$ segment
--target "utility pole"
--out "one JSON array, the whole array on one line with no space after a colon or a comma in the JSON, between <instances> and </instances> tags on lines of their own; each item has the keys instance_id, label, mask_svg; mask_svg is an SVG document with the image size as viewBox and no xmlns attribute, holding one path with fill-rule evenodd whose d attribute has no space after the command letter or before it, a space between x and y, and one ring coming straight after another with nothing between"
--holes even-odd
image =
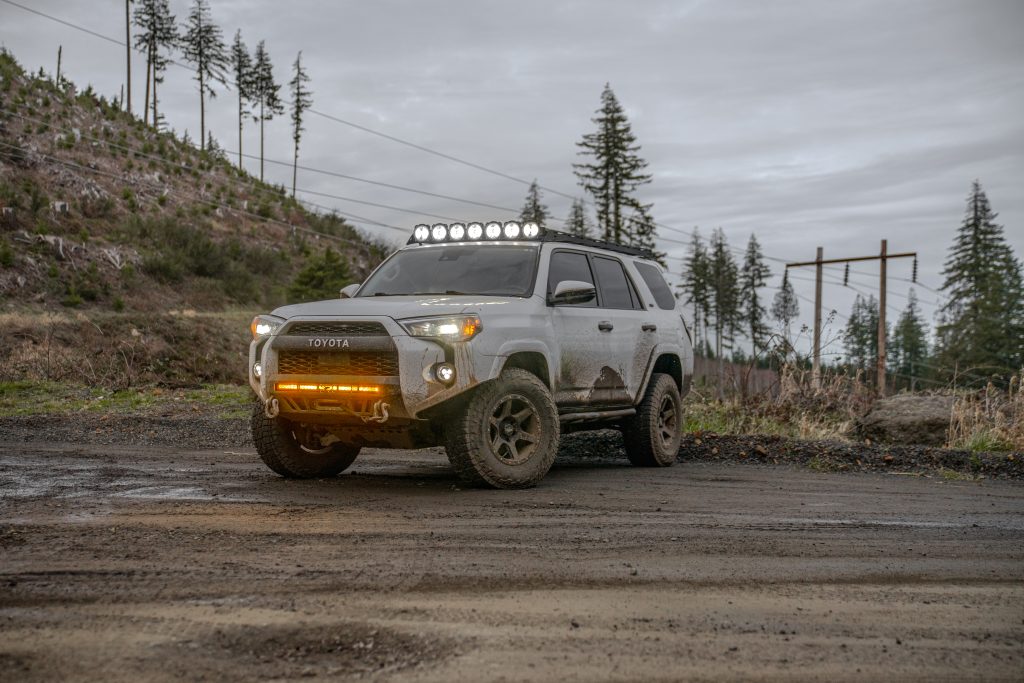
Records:
<instances>
[{"instance_id":1,"label":"utility pole","mask_svg":"<svg viewBox=\"0 0 1024 683\"><path fill-rule=\"evenodd\" d=\"M823 267L822 263L823 255L823 247L817 247L815 264L816 268L814 316L812 380L815 389L820 389L820 362L821 340L821 312Z\"/></svg>"},{"instance_id":2,"label":"utility pole","mask_svg":"<svg viewBox=\"0 0 1024 683\"><path fill-rule=\"evenodd\" d=\"M127 107L127 112L130 117L132 112L131 99L131 41L130 26L129 5L132 0L125 0L126 52L126 89L127 95L126 99Z\"/></svg>"},{"instance_id":3,"label":"utility pole","mask_svg":"<svg viewBox=\"0 0 1024 683\"><path fill-rule=\"evenodd\" d=\"M852 262L878 260L880 265L879 319L878 332L878 354L876 364L877 383L879 392L884 395L886 390L885 366L886 362L886 312L887 260L897 258L914 258L916 263L917 253L911 252L889 254L887 248L887 240L882 240L880 254L876 256L865 256L824 260L822 247L818 247L817 257L814 261L791 263L786 264L786 268L812 266L816 266L815 324L813 358L813 375L816 388L820 384L820 352L821 348L820 337L821 315L822 266L826 264L848 264Z\"/></svg>"}]
</instances>

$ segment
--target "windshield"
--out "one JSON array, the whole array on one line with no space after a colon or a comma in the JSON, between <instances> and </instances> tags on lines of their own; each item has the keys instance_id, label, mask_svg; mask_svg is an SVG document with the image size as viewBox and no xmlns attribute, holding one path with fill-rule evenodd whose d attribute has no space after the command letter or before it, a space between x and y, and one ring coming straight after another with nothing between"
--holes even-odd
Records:
<instances>
[{"instance_id":1,"label":"windshield","mask_svg":"<svg viewBox=\"0 0 1024 683\"><path fill-rule=\"evenodd\" d=\"M453 245L402 250L396 253L370 276L358 293L358 297L412 295L463 294L525 297L532 293L538 250L536 246L490 245Z\"/></svg>"}]
</instances>

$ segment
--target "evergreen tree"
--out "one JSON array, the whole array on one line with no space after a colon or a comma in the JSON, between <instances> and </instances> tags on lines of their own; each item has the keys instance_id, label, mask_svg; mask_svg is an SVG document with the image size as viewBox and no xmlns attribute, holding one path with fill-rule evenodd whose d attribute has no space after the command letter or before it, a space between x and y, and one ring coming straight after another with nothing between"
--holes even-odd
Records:
<instances>
[{"instance_id":1,"label":"evergreen tree","mask_svg":"<svg viewBox=\"0 0 1024 683\"><path fill-rule=\"evenodd\" d=\"M312 105L312 93L306 86L310 79L301 62L302 54L300 50L293 65L293 77L289 84L292 102L291 120L292 124L292 133L294 145L293 168L293 179L292 196L294 199L296 191L298 154L301 135L304 130L303 123L304 112Z\"/></svg>"},{"instance_id":2,"label":"evergreen tree","mask_svg":"<svg viewBox=\"0 0 1024 683\"><path fill-rule=\"evenodd\" d=\"M308 259L307 263L297 275L288 289L289 302L301 302L337 298L341 289L352 281L345 261L332 248L328 247L319 255L314 255Z\"/></svg>"},{"instance_id":3,"label":"evergreen tree","mask_svg":"<svg viewBox=\"0 0 1024 683\"><path fill-rule=\"evenodd\" d=\"M755 235L751 234L745 254L744 262L740 275L740 289L741 311L745 327L752 343L753 353L756 355L769 333L765 320L766 310L761 301L759 293L772 273L765 263L762 251Z\"/></svg>"},{"instance_id":4,"label":"evergreen tree","mask_svg":"<svg viewBox=\"0 0 1024 683\"><path fill-rule=\"evenodd\" d=\"M709 258L707 271L710 297L710 310L715 332L715 356L722 360L724 349L731 347L739 327L739 288L738 269L728 245L723 229L719 228L712 232L709 247Z\"/></svg>"},{"instance_id":5,"label":"evergreen tree","mask_svg":"<svg viewBox=\"0 0 1024 683\"><path fill-rule=\"evenodd\" d=\"M853 368L866 371L869 376L873 377L877 366L879 309L877 299L872 295L865 297L857 294L843 335L844 347L848 362Z\"/></svg>"},{"instance_id":6,"label":"evergreen tree","mask_svg":"<svg viewBox=\"0 0 1024 683\"><path fill-rule=\"evenodd\" d=\"M773 300L771 311L772 317L781 324L786 347L787 356L792 347L791 330L791 324L799 315L799 304L792 285L788 279L788 269L784 273L782 283Z\"/></svg>"},{"instance_id":7,"label":"evergreen tree","mask_svg":"<svg viewBox=\"0 0 1024 683\"><path fill-rule=\"evenodd\" d=\"M926 325L922 317L915 291L911 288L907 307L901 315L895 327L887 349L888 371L894 375L894 382L898 385L902 383L914 389L912 379L922 375L923 365L928 356L928 349Z\"/></svg>"},{"instance_id":8,"label":"evergreen tree","mask_svg":"<svg viewBox=\"0 0 1024 683\"><path fill-rule=\"evenodd\" d=\"M284 106L279 97L280 85L275 82L270 57L265 47L265 41L260 40L255 51L253 69L252 92L253 100L258 106L258 113L255 119L260 125L260 180L264 181L264 143L265 139L264 130L266 121L272 120L274 116L284 113Z\"/></svg>"},{"instance_id":9,"label":"evergreen tree","mask_svg":"<svg viewBox=\"0 0 1024 683\"><path fill-rule=\"evenodd\" d=\"M133 21L140 30L136 35L135 47L145 52L147 65L144 116L144 122L148 122L152 110L152 125L157 128L159 123L158 109L157 84L163 82L163 74L169 61L164 52L176 47L179 41L175 17L171 14L168 0L139 0L133 15Z\"/></svg>"},{"instance_id":10,"label":"evergreen tree","mask_svg":"<svg viewBox=\"0 0 1024 683\"><path fill-rule=\"evenodd\" d=\"M650 204L643 204L634 196L637 189L651 181L651 176L643 171L648 165L638 154L640 147L622 108L610 87L607 83L601 96L602 106L592 120L597 126L596 132L587 134L576 144L581 150L578 154L589 158L586 163L573 164L574 170L581 186L593 196L596 204L597 228L603 239L619 244L632 244L633 239L641 238L653 242L654 223L650 218ZM631 232L628 221L631 214L637 214L646 233L636 229Z\"/></svg>"},{"instance_id":11,"label":"evergreen tree","mask_svg":"<svg viewBox=\"0 0 1024 683\"><path fill-rule=\"evenodd\" d=\"M949 298L941 310L937 335L939 363L947 373L970 372L1001 375L1007 377L1024 366L1024 287L1020 263L1005 239L1002 226L995 223L996 216L979 182L975 181L968 199L966 213L944 268L945 281L942 288Z\"/></svg>"},{"instance_id":12,"label":"evergreen tree","mask_svg":"<svg viewBox=\"0 0 1024 683\"><path fill-rule=\"evenodd\" d=\"M709 280L710 261L706 247L699 233L699 229L695 228L690 244L689 253L685 261L685 272L680 287L685 296L684 303L693 305L694 311L693 323L695 348L699 350L704 349L707 336L707 325L710 315L711 290Z\"/></svg>"},{"instance_id":13,"label":"evergreen tree","mask_svg":"<svg viewBox=\"0 0 1024 683\"><path fill-rule=\"evenodd\" d=\"M576 236L586 238L592 238L593 236L591 225L583 200L579 198L573 200L571 207L570 212L565 224L566 231Z\"/></svg>"},{"instance_id":14,"label":"evergreen tree","mask_svg":"<svg viewBox=\"0 0 1024 683\"><path fill-rule=\"evenodd\" d=\"M653 254L656 261L665 266L664 253L656 251L655 244L656 226L653 218L648 211L650 205L636 205L634 213L630 217L627 225L629 238L628 242L631 246L649 251Z\"/></svg>"},{"instance_id":15,"label":"evergreen tree","mask_svg":"<svg viewBox=\"0 0 1024 683\"><path fill-rule=\"evenodd\" d=\"M247 48L241 37L241 31L237 29L230 53L230 64L232 72L232 84L238 94L238 162L239 170L243 169L243 117L249 114L248 105L253 98L253 69L252 60Z\"/></svg>"},{"instance_id":16,"label":"evergreen tree","mask_svg":"<svg viewBox=\"0 0 1024 683\"><path fill-rule=\"evenodd\" d=\"M216 96L212 86L216 82L226 86L226 76L225 71L228 67L229 58L220 27L213 23L208 5L206 0L194 0L187 20L185 33L182 37L183 55L186 61L193 63L196 69L195 79L199 82L200 106L200 138L202 142L206 139L205 118L205 101L207 94L211 99ZM201 149L206 150L205 142L201 143Z\"/></svg>"},{"instance_id":17,"label":"evergreen tree","mask_svg":"<svg viewBox=\"0 0 1024 683\"><path fill-rule=\"evenodd\" d=\"M521 222L534 222L543 229L550 214L548 207L543 203L541 193L535 178L530 185L519 217Z\"/></svg>"}]
</instances>

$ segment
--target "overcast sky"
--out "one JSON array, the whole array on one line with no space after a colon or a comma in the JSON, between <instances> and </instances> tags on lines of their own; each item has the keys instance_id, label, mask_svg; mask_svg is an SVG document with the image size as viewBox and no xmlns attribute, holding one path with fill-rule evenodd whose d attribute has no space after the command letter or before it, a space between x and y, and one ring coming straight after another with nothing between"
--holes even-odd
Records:
<instances>
[{"instance_id":1,"label":"overcast sky","mask_svg":"<svg viewBox=\"0 0 1024 683\"><path fill-rule=\"evenodd\" d=\"M918 251L921 282L937 289L943 262L961 219L971 180L980 179L1019 257L1024 255L1024 6L1020 0L717 1L588 2L584 1L451 2L211 0L213 13L229 40L238 27L251 48L264 38L282 83L299 49L311 75L315 109L567 193L579 193L571 169L578 139L589 130L603 84L609 82L629 115L654 181L642 191L659 223L684 231L721 227L738 250L755 231L767 255L782 260L809 260L820 244L827 258L877 253L880 239L888 238L890 251ZM526 187L312 115L300 151L305 165L517 209ZM27 68L54 71L57 45L63 45L64 69L73 81L116 95L124 79L124 49L0 2L0 40ZM511 217L498 211L300 171L299 187L468 220ZM18 0L26 5L114 38L123 38L123 3L118 0ZM171 66L162 89L162 110L172 128L198 136L198 95L187 71ZM225 148L237 149L234 94L224 91L208 109L208 125ZM411 230L417 215L307 195L312 201ZM267 157L291 160L287 116L268 124ZM848 315L854 291L826 283L824 306ZM877 294L877 264L857 264L851 285ZM889 317L905 306L909 283L892 280ZM812 268L793 274L798 295L813 298ZM670 269L678 274L686 247L664 240ZM555 217L565 218L571 200L550 193L545 197ZM917 289L930 322L939 294ZM290 168L268 166L270 180L290 183ZM141 58L134 64L136 108L142 104ZM891 276L910 278L910 260L890 264ZM258 147L256 128L248 124L244 143L250 153ZM393 240L404 233L366 225L366 231ZM170 0L180 21L187 15L187 0ZM661 237L685 242L687 234L662 227ZM781 276L780 261L772 261L772 294ZM801 320L811 321L811 303L801 300ZM841 265L826 273L841 280Z\"/></svg>"}]
</instances>

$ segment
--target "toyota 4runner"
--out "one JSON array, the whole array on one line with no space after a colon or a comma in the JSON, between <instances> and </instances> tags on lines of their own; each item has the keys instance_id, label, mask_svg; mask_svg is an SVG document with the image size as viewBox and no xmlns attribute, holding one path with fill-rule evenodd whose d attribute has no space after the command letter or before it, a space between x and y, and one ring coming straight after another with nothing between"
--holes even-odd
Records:
<instances>
[{"instance_id":1,"label":"toyota 4runner","mask_svg":"<svg viewBox=\"0 0 1024 683\"><path fill-rule=\"evenodd\" d=\"M689 388L693 362L690 338L676 301L651 253L539 228L530 222L417 225L408 244L379 265L364 283L343 288L340 299L285 306L253 319L248 378L258 398L250 425L258 454L269 468L285 477L331 477L350 467L363 447L414 448L443 445L458 475L471 484L508 488L534 486L553 464L561 432L612 427L622 430L628 459L637 466L669 466L675 461L681 438L681 398Z\"/></svg>"}]
</instances>

